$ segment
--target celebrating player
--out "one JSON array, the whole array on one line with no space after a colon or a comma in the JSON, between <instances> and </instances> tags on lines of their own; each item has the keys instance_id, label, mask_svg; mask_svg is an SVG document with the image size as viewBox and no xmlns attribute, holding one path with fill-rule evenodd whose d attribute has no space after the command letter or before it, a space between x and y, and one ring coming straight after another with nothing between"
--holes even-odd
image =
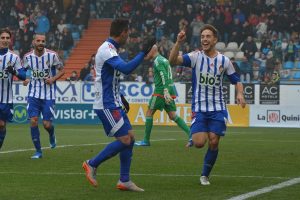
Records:
<instances>
[{"instance_id":1,"label":"celebrating player","mask_svg":"<svg viewBox=\"0 0 300 200\"><path fill-rule=\"evenodd\" d=\"M217 30L212 25L206 25L200 30L202 51L196 51L180 56L178 56L180 46L186 38L186 34L183 30L178 34L176 42L171 51L169 58L171 65L182 65L188 67L192 67L192 117L191 131L193 143L196 148L203 148L208 139L208 149L205 156L202 173L200 179L201 185L209 185L209 175L218 156L218 147L220 136L224 136L225 134L228 115L222 91L222 81L225 74L227 75L231 83L236 85L237 97L237 102L244 108L246 106L243 93L243 86L240 81L239 75L235 71L233 66L228 57L227 57L216 51L215 46L217 42Z\"/></svg>"},{"instance_id":2,"label":"celebrating player","mask_svg":"<svg viewBox=\"0 0 300 200\"><path fill-rule=\"evenodd\" d=\"M0 32L0 150L2 146L6 135L6 121L12 121L13 117L13 96L12 87L13 75L15 75L24 81L26 75L24 69L22 68L19 56L14 53L10 50L8 48L10 44L11 40L11 33L9 29L1 29Z\"/></svg>"},{"instance_id":3,"label":"celebrating player","mask_svg":"<svg viewBox=\"0 0 300 200\"><path fill-rule=\"evenodd\" d=\"M158 51L158 48L155 44L145 59L154 59L154 79L155 89L151 99L149 102L148 109L146 115L145 133L144 140L136 142L135 145L140 146L150 146L150 136L153 124L153 116L157 110L163 111L163 108L167 112L170 119L176 122L179 127L184 130L189 139L190 128L186 124L180 117L176 115L176 107L174 99L176 98L174 87L175 87L172 78L172 74L169 62L167 59L160 55Z\"/></svg>"},{"instance_id":4,"label":"celebrating player","mask_svg":"<svg viewBox=\"0 0 300 200\"><path fill-rule=\"evenodd\" d=\"M155 39L151 38L144 40L143 49L136 57L127 63L123 61L117 53L120 46L125 44L127 40L129 32L129 21L124 19L115 19L112 23L110 29L110 37L100 46L96 55L96 64L95 69L96 73L95 86L95 100L93 108L102 122L106 134L110 137L115 137L115 141L107 145L98 155L91 159L84 162L83 167L86 172L86 176L89 182L94 186L98 185L96 178L96 168L105 161L111 158L119 153L120 161L120 178L117 184L117 188L121 190L138 191L144 191L143 189L138 187L130 180L129 173L131 164L132 152L134 144L134 137L132 128L128 118L125 112L122 108L119 86L119 81L121 73L128 74L132 72L143 60L155 43Z\"/></svg>"},{"instance_id":5,"label":"celebrating player","mask_svg":"<svg viewBox=\"0 0 300 200\"><path fill-rule=\"evenodd\" d=\"M54 126L52 124L55 102L56 94L56 80L63 76L64 72L63 65L58 56L55 52L45 48L46 36L38 33L34 35L32 43L33 46L33 50L26 54L23 59L24 66L27 70L27 77L23 85L27 85L29 82L28 102L27 111L30 119L31 127L31 134L32 140L36 150L35 154L30 158L35 159L42 158L42 154L40 140L40 134L38 126L38 119L41 113L43 117L43 125L45 129L49 134L50 147L55 149L56 145L56 139L54 130ZM30 74L31 72L31 77L29 80Z\"/></svg>"}]
</instances>

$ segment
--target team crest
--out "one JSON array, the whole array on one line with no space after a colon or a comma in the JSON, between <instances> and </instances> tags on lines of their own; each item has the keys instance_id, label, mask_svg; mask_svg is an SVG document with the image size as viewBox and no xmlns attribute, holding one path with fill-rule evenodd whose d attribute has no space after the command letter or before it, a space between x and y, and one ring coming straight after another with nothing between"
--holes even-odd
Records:
<instances>
[{"instance_id":1,"label":"team crest","mask_svg":"<svg viewBox=\"0 0 300 200\"><path fill-rule=\"evenodd\" d=\"M121 119L121 115L119 111L120 110L113 110L112 113L112 115L115 121L119 121L120 117Z\"/></svg>"},{"instance_id":2,"label":"team crest","mask_svg":"<svg viewBox=\"0 0 300 200\"><path fill-rule=\"evenodd\" d=\"M219 68L220 73L222 73L224 69L222 65L220 65Z\"/></svg>"}]
</instances>

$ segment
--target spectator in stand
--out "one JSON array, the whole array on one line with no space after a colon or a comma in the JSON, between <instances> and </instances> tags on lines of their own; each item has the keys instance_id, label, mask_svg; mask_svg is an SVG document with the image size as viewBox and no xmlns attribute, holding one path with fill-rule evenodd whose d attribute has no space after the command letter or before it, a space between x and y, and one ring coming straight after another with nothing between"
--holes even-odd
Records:
<instances>
[{"instance_id":1,"label":"spectator in stand","mask_svg":"<svg viewBox=\"0 0 300 200\"><path fill-rule=\"evenodd\" d=\"M74 44L74 42L72 36L67 27L66 26L63 30L63 32L61 36L60 37L60 41L62 48L61 48L64 52L64 58L65 60L68 56Z\"/></svg>"},{"instance_id":2,"label":"spectator in stand","mask_svg":"<svg viewBox=\"0 0 300 200\"><path fill-rule=\"evenodd\" d=\"M231 27L231 33L229 37L229 41L227 42L237 42L239 46L243 40L242 35L240 34L242 31L242 25L240 23L239 19L234 19L233 24Z\"/></svg>"},{"instance_id":3,"label":"spectator in stand","mask_svg":"<svg viewBox=\"0 0 300 200\"><path fill-rule=\"evenodd\" d=\"M251 64L252 64L254 57L256 50L257 52L257 47L255 42L253 40L252 36L248 36L246 41L244 43L241 49L244 53L245 56L250 63Z\"/></svg>"},{"instance_id":4,"label":"spectator in stand","mask_svg":"<svg viewBox=\"0 0 300 200\"><path fill-rule=\"evenodd\" d=\"M66 81L78 81L79 79L77 72L78 71L72 71L71 76L66 79Z\"/></svg>"},{"instance_id":5,"label":"spectator in stand","mask_svg":"<svg viewBox=\"0 0 300 200\"><path fill-rule=\"evenodd\" d=\"M36 25L35 29L35 33L44 33L44 34L49 32L50 27L50 23L48 18L47 17L46 15L45 17L44 11L38 11L35 21L35 25Z\"/></svg>"},{"instance_id":6,"label":"spectator in stand","mask_svg":"<svg viewBox=\"0 0 300 200\"><path fill-rule=\"evenodd\" d=\"M84 81L94 81L94 69L90 69L89 73L85 76Z\"/></svg>"},{"instance_id":7,"label":"spectator in stand","mask_svg":"<svg viewBox=\"0 0 300 200\"><path fill-rule=\"evenodd\" d=\"M266 70L265 75L268 77L270 77L274 70L276 64L276 60L273 55L272 51L271 51L267 54L266 65Z\"/></svg>"},{"instance_id":8,"label":"spectator in stand","mask_svg":"<svg viewBox=\"0 0 300 200\"><path fill-rule=\"evenodd\" d=\"M246 20L245 14L238 8L237 7L236 12L233 17L233 19L238 19L241 24L243 24Z\"/></svg>"},{"instance_id":9,"label":"spectator in stand","mask_svg":"<svg viewBox=\"0 0 300 200\"><path fill-rule=\"evenodd\" d=\"M248 58L245 56L244 56L240 64L240 78L242 83L250 83L252 74L252 70L249 60L248 62Z\"/></svg>"},{"instance_id":10,"label":"spectator in stand","mask_svg":"<svg viewBox=\"0 0 300 200\"><path fill-rule=\"evenodd\" d=\"M192 48L196 48L199 47L200 43L200 38L199 36L201 28L204 26L204 23L201 16L197 16L191 23L190 26L192 30L192 35L190 43L190 45Z\"/></svg>"},{"instance_id":11,"label":"spectator in stand","mask_svg":"<svg viewBox=\"0 0 300 200\"><path fill-rule=\"evenodd\" d=\"M296 46L291 39L290 41L289 39L289 42L285 50L285 61L290 61L294 62L295 60L295 56L297 51L297 47Z\"/></svg>"},{"instance_id":12,"label":"spectator in stand","mask_svg":"<svg viewBox=\"0 0 300 200\"><path fill-rule=\"evenodd\" d=\"M229 35L231 31L231 24L233 20L232 11L231 11L229 6L228 6L226 7L225 8L225 9L223 13L224 15L224 22L223 27L224 33L224 37L223 41L226 43L228 43Z\"/></svg>"},{"instance_id":13,"label":"spectator in stand","mask_svg":"<svg viewBox=\"0 0 300 200\"><path fill-rule=\"evenodd\" d=\"M80 70L80 74L79 78L81 81L85 81L86 76L90 73L90 69L91 69L89 65L87 64Z\"/></svg>"}]
</instances>

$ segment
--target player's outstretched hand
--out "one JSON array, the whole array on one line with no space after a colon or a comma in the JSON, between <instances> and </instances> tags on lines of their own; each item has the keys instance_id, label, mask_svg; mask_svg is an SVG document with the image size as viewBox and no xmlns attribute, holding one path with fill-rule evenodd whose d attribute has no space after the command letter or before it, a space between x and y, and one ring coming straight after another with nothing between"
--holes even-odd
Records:
<instances>
[{"instance_id":1,"label":"player's outstretched hand","mask_svg":"<svg viewBox=\"0 0 300 200\"><path fill-rule=\"evenodd\" d=\"M13 68L14 67L10 65L4 70L7 72L13 75L17 75L17 71Z\"/></svg>"},{"instance_id":2,"label":"player's outstretched hand","mask_svg":"<svg viewBox=\"0 0 300 200\"><path fill-rule=\"evenodd\" d=\"M146 53L144 54L147 55L149 53L154 44L156 44L156 40L155 37L151 36L144 38L143 44L142 47L142 52Z\"/></svg>"},{"instance_id":3,"label":"player's outstretched hand","mask_svg":"<svg viewBox=\"0 0 300 200\"><path fill-rule=\"evenodd\" d=\"M164 98L166 103L169 104L173 99L170 95L168 90L166 87L164 90Z\"/></svg>"},{"instance_id":4,"label":"player's outstretched hand","mask_svg":"<svg viewBox=\"0 0 300 200\"><path fill-rule=\"evenodd\" d=\"M130 108L129 104L125 97L121 94L120 97L121 95L121 99L123 106L123 108L127 114L129 112Z\"/></svg>"}]
</instances>

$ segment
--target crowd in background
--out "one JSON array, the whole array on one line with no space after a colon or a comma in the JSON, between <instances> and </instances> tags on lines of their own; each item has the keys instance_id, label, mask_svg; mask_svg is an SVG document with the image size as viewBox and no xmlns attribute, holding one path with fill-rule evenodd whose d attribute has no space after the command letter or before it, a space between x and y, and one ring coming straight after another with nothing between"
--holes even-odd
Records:
<instances>
[{"instance_id":1,"label":"crowd in background","mask_svg":"<svg viewBox=\"0 0 300 200\"><path fill-rule=\"evenodd\" d=\"M120 49L120 56L125 60L130 60L141 48L141 42L146 35L155 35L158 42L160 53L167 58L178 31L185 29L187 35L187 40L180 50L183 54L200 48L200 40L199 33L202 26L207 23L214 25L219 30L219 44L225 44L226 48L222 47L218 50L231 58L244 83L256 82L275 83L281 80L294 80L300 84L300 46L299 40L300 20L300 2L296 0L219 0L212 1L190 0L79 0L62 1L58 0L17 0L13 1L4 0L0 2L0 27L9 27L13 32L12 49L22 56L30 50L32 37L35 32L47 33L47 47L59 52L62 58L67 59L72 49L81 36L82 30L87 29L89 18L109 18L124 17L130 19L130 42L124 47ZM153 71L151 62L144 62L134 73L123 78L128 81L145 81L151 83L153 79ZM68 80L92 81L93 55L88 63L78 72L74 71ZM184 82L191 81L191 69L180 66L174 68L174 80ZM237 43L235 49L228 49L231 43ZM297 81L297 72L299 76Z\"/></svg>"}]
</instances>

